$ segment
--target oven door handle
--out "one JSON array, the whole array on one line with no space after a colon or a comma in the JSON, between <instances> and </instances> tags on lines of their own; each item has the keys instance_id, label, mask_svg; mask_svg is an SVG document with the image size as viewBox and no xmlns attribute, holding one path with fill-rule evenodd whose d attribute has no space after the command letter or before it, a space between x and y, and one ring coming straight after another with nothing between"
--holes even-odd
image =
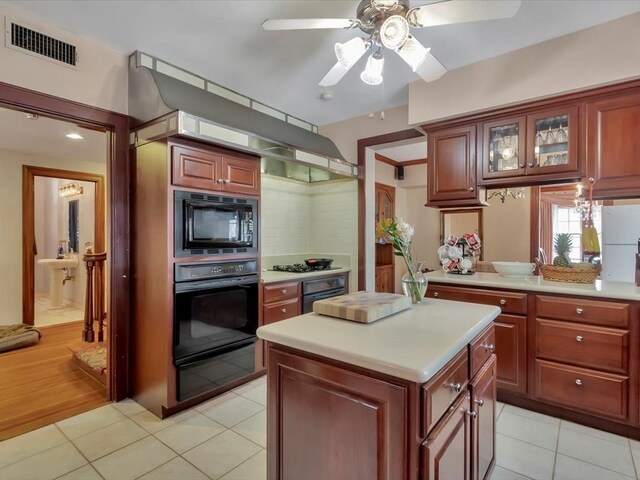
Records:
<instances>
[{"instance_id":1,"label":"oven door handle","mask_svg":"<svg viewBox=\"0 0 640 480\"><path fill-rule=\"evenodd\" d=\"M250 345L254 343L259 339L256 335L251 338L218 348L180 358L174 359L174 366L179 367L186 366L200 361L204 359L210 358L230 352Z\"/></svg>"}]
</instances>

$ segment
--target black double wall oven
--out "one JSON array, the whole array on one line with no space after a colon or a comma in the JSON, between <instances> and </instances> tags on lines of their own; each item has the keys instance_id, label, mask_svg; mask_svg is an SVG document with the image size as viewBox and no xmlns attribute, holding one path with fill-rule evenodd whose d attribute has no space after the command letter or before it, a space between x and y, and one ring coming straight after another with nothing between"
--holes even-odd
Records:
<instances>
[{"instance_id":1,"label":"black double wall oven","mask_svg":"<svg viewBox=\"0 0 640 480\"><path fill-rule=\"evenodd\" d=\"M207 256L204 260L174 263L174 363L177 374L177 401L183 401L234 382L255 372L255 349L257 340L259 275L258 258L233 258L229 251L245 253L257 252L257 235L253 234L257 226L257 200L222 197L210 194L176 191L175 213L176 233L174 240L176 255ZM226 254L223 260L211 260L213 250Z\"/></svg>"}]
</instances>

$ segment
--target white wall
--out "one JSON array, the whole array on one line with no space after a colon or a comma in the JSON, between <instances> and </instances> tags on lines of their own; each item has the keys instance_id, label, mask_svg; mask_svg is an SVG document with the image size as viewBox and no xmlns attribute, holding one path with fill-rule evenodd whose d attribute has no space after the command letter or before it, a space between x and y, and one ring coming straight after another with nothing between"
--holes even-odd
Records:
<instances>
[{"instance_id":1,"label":"white wall","mask_svg":"<svg viewBox=\"0 0 640 480\"><path fill-rule=\"evenodd\" d=\"M106 175L106 165L92 162L78 162L42 157L35 157L15 152L5 151L0 151L0 218L4 224L0 231L0 269L3 273L0 277L0 324L20 323L22 319L22 212L21 206L22 196L22 165L28 165L46 167Z\"/></svg>"},{"instance_id":2,"label":"white wall","mask_svg":"<svg viewBox=\"0 0 640 480\"><path fill-rule=\"evenodd\" d=\"M83 37L77 36L25 16L9 6L0 4L0 21L4 26L4 17L8 16L18 23L76 45L79 58L77 69L69 68L45 59L8 48L0 47L0 81L67 99L121 113L127 113L128 92L127 73L127 58L119 53Z\"/></svg>"},{"instance_id":3,"label":"white wall","mask_svg":"<svg viewBox=\"0 0 640 480\"><path fill-rule=\"evenodd\" d=\"M640 13L628 16L476 63L449 71L437 81L428 83L417 81L409 85L409 99L408 124L418 124L486 109L620 81L640 76Z\"/></svg>"}]
</instances>

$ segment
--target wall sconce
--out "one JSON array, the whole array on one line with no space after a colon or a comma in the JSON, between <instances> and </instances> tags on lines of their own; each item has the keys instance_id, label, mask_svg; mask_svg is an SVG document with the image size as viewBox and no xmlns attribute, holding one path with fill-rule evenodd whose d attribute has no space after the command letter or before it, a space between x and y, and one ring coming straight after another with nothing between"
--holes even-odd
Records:
<instances>
[{"instance_id":1,"label":"wall sconce","mask_svg":"<svg viewBox=\"0 0 640 480\"><path fill-rule=\"evenodd\" d=\"M83 194L83 187L76 182L71 182L73 183L63 185L59 187L59 198L66 198Z\"/></svg>"},{"instance_id":2,"label":"wall sconce","mask_svg":"<svg viewBox=\"0 0 640 480\"><path fill-rule=\"evenodd\" d=\"M514 199L521 199L525 198L524 189L520 188L514 191L508 188L504 188L497 190L493 191L490 195L487 196L487 200L488 200L496 196L500 198L501 203L505 202L506 198L510 197Z\"/></svg>"}]
</instances>

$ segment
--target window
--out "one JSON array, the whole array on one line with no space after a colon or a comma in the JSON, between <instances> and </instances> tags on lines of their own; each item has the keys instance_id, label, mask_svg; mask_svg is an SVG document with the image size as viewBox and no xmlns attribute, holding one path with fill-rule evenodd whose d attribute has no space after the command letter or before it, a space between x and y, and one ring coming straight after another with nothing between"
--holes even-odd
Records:
<instances>
[{"instance_id":1,"label":"window","mask_svg":"<svg viewBox=\"0 0 640 480\"><path fill-rule=\"evenodd\" d=\"M583 257L581 237L582 235L582 215L573 207L568 207L554 204L552 217L553 225L553 236L562 233L567 233L571 235L573 241L569 256L571 261L577 262L589 260ZM600 209L594 209L593 214L593 220L601 245L601 213ZM554 251L554 256L558 254Z\"/></svg>"}]
</instances>

